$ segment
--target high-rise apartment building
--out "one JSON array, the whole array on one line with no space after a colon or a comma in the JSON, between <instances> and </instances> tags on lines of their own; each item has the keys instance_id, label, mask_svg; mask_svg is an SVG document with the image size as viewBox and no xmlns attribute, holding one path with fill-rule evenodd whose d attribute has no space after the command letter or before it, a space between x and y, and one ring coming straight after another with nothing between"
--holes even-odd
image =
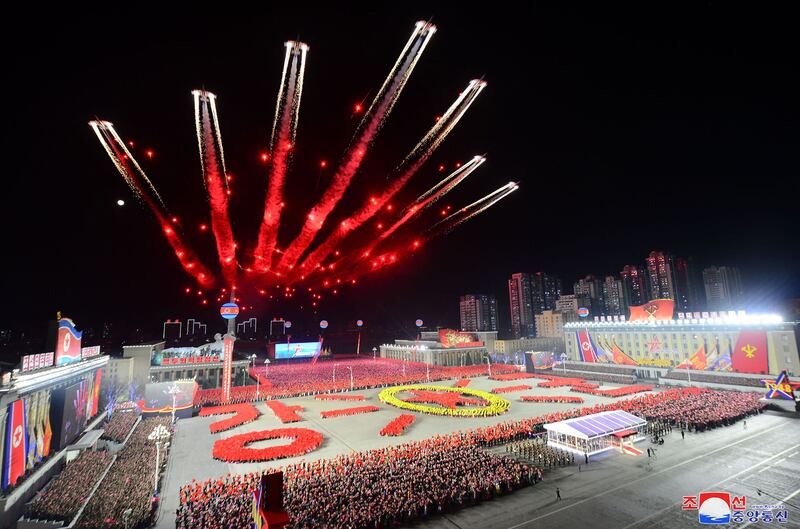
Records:
<instances>
[{"instance_id":1,"label":"high-rise apartment building","mask_svg":"<svg viewBox=\"0 0 800 529\"><path fill-rule=\"evenodd\" d=\"M478 294L479 295L465 295L460 297L459 302L461 331L472 332L498 331L497 302L495 296Z\"/></svg>"},{"instance_id":2,"label":"high-rise apartment building","mask_svg":"<svg viewBox=\"0 0 800 529\"><path fill-rule=\"evenodd\" d=\"M627 305L625 299L622 281L613 276L607 276L603 283L603 296L605 304L605 315L623 315L627 314Z\"/></svg>"},{"instance_id":3,"label":"high-rise apartment building","mask_svg":"<svg viewBox=\"0 0 800 529\"><path fill-rule=\"evenodd\" d=\"M635 265L626 265L621 272L620 276L622 283L625 305L628 307L633 306L642 305L648 301L646 284L644 271Z\"/></svg>"},{"instance_id":4,"label":"high-rise apartment building","mask_svg":"<svg viewBox=\"0 0 800 529\"><path fill-rule=\"evenodd\" d=\"M665 252L657 251L652 251L646 259L646 272L648 281L649 299L676 299L675 294L675 288L673 270L674 265L672 256Z\"/></svg>"},{"instance_id":5,"label":"high-rise apartment building","mask_svg":"<svg viewBox=\"0 0 800 529\"><path fill-rule=\"evenodd\" d=\"M546 310L554 310L556 301L562 293L561 280L556 276L543 272L537 272L531 276L532 282L532 293L534 314L540 314Z\"/></svg>"},{"instance_id":6,"label":"high-rise apartment building","mask_svg":"<svg viewBox=\"0 0 800 529\"><path fill-rule=\"evenodd\" d=\"M535 336L535 324L533 306L532 283L530 274L524 273L515 273L508 282L512 333L515 338L527 337L531 337Z\"/></svg>"},{"instance_id":7,"label":"high-rise apartment building","mask_svg":"<svg viewBox=\"0 0 800 529\"><path fill-rule=\"evenodd\" d=\"M722 266L711 266L704 269L702 275L708 310L726 310L737 309L742 297L742 286L740 273L738 268Z\"/></svg>"}]
</instances>

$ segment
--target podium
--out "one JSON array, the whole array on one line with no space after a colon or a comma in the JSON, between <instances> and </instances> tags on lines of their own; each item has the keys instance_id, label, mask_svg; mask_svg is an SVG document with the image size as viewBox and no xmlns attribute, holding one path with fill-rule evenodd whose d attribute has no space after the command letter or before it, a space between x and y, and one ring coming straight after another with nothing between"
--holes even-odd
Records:
<instances>
[{"instance_id":1,"label":"podium","mask_svg":"<svg viewBox=\"0 0 800 529\"><path fill-rule=\"evenodd\" d=\"M259 512L262 518L263 525L259 526L257 522L256 526L268 529L283 529L289 525L289 517L283 506L283 472L273 472L268 474L262 474L260 487L261 491L260 498Z\"/></svg>"}]
</instances>

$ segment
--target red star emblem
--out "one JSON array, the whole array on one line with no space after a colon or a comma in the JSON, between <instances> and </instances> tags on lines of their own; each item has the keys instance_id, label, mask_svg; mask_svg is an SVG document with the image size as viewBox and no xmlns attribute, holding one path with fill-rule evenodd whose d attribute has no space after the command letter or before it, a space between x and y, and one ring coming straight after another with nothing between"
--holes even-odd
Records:
<instances>
[{"instance_id":1,"label":"red star emblem","mask_svg":"<svg viewBox=\"0 0 800 529\"><path fill-rule=\"evenodd\" d=\"M406 402L429 403L434 403L446 408L454 409L459 405L467 405L486 406L484 399L465 397L455 392L449 391L441 392L422 390L417 390L413 389L409 391L416 396L405 399Z\"/></svg>"}]
</instances>

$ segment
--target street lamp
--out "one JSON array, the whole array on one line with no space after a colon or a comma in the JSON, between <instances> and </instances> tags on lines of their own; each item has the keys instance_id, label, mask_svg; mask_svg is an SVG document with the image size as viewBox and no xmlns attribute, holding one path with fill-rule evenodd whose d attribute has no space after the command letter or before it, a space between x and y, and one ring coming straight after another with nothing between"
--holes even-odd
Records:
<instances>
[{"instance_id":1,"label":"street lamp","mask_svg":"<svg viewBox=\"0 0 800 529\"><path fill-rule=\"evenodd\" d=\"M173 382L173 383L168 390L168 392L172 397L172 414L171 421L173 425L175 422L175 418L176 400L177 396L181 391L177 384L177 382Z\"/></svg>"},{"instance_id":2,"label":"street lamp","mask_svg":"<svg viewBox=\"0 0 800 529\"><path fill-rule=\"evenodd\" d=\"M125 529L128 529L128 526L130 518L132 514L132 508L128 508L123 511L123 517L124 525Z\"/></svg>"},{"instance_id":3,"label":"street lamp","mask_svg":"<svg viewBox=\"0 0 800 529\"><path fill-rule=\"evenodd\" d=\"M156 460L154 476L154 495L158 495L158 481L159 475L160 453L160 444L170 438L170 431L162 424L158 424L148 436L148 440L155 442L157 450L156 451Z\"/></svg>"},{"instance_id":4,"label":"street lamp","mask_svg":"<svg viewBox=\"0 0 800 529\"><path fill-rule=\"evenodd\" d=\"M376 359L377 348L375 347L372 348L373 354L373 360L377 360Z\"/></svg>"},{"instance_id":5,"label":"street lamp","mask_svg":"<svg viewBox=\"0 0 800 529\"><path fill-rule=\"evenodd\" d=\"M567 355L564 353L563 352L560 356L562 363L563 370L565 375L566 375L566 366L565 361L566 363Z\"/></svg>"},{"instance_id":6,"label":"street lamp","mask_svg":"<svg viewBox=\"0 0 800 529\"><path fill-rule=\"evenodd\" d=\"M257 397L256 401L260 399L260 378L258 374L255 370L255 361L257 357L258 356L254 353L250 356L252 364L252 368L254 372L257 383Z\"/></svg>"},{"instance_id":7,"label":"street lamp","mask_svg":"<svg viewBox=\"0 0 800 529\"><path fill-rule=\"evenodd\" d=\"M492 376L491 367L491 362L489 357L488 354L487 355L485 358L488 368L488 374L490 378Z\"/></svg>"},{"instance_id":8,"label":"street lamp","mask_svg":"<svg viewBox=\"0 0 800 529\"><path fill-rule=\"evenodd\" d=\"M354 384L352 367L350 366L346 366L349 371L350 375L350 386L351 392L354 388Z\"/></svg>"},{"instance_id":9,"label":"street lamp","mask_svg":"<svg viewBox=\"0 0 800 529\"><path fill-rule=\"evenodd\" d=\"M336 368L338 365L339 364L335 363L333 369L333 383L335 387L336 379Z\"/></svg>"}]
</instances>

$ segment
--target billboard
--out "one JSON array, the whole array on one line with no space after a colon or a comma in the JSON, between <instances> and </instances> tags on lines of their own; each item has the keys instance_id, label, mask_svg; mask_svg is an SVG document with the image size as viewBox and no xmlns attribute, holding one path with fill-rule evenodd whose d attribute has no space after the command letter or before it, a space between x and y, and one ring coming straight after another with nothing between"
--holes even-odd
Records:
<instances>
[{"instance_id":1,"label":"billboard","mask_svg":"<svg viewBox=\"0 0 800 529\"><path fill-rule=\"evenodd\" d=\"M275 358L278 359L305 358L310 358L319 355L321 347L321 342L317 341L318 342L302 342L286 344L280 343L275 343Z\"/></svg>"},{"instance_id":2,"label":"billboard","mask_svg":"<svg viewBox=\"0 0 800 529\"><path fill-rule=\"evenodd\" d=\"M177 417L186 418L191 417L194 398L198 387L196 382L191 379L186 380L179 380L172 382L148 383L145 388L145 393L144 400L139 402L143 414L172 414L173 397L171 391L173 384L177 389L175 396L175 408Z\"/></svg>"},{"instance_id":3,"label":"billboard","mask_svg":"<svg viewBox=\"0 0 800 529\"><path fill-rule=\"evenodd\" d=\"M483 342L476 341L474 336L470 333L462 332L450 329L439 329L439 336L441 344L445 347L469 347L484 346Z\"/></svg>"},{"instance_id":4,"label":"billboard","mask_svg":"<svg viewBox=\"0 0 800 529\"><path fill-rule=\"evenodd\" d=\"M83 380L66 388L54 390L50 416L53 420L56 445L54 449L59 450L73 442L84 428L87 420L87 406L90 397L88 380Z\"/></svg>"},{"instance_id":5,"label":"billboard","mask_svg":"<svg viewBox=\"0 0 800 529\"><path fill-rule=\"evenodd\" d=\"M81 360L81 341L82 333L76 329L72 320L68 318L62 318L58 320L57 337L55 347L55 364L58 366L76 362Z\"/></svg>"}]
</instances>

